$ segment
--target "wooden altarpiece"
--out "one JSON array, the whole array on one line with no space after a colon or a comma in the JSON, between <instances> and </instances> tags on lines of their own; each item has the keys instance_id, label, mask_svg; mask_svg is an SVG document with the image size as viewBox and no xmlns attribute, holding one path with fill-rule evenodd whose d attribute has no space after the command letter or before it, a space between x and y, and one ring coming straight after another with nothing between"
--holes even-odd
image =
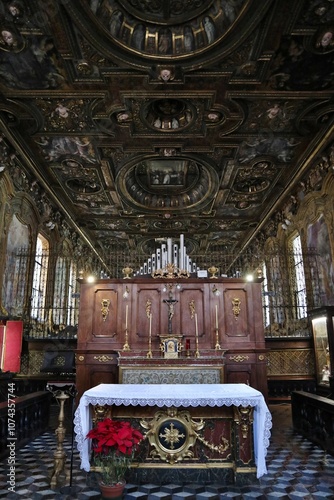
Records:
<instances>
[{"instance_id":1,"label":"wooden altarpiece","mask_svg":"<svg viewBox=\"0 0 334 500\"><path fill-rule=\"evenodd\" d=\"M76 355L76 378L78 398L87 390L101 383L113 384L118 383L194 383L245 383L258 390L267 398L266 355L262 310L261 279L249 283L240 278L192 278L172 280L147 278L113 279L99 280L91 285L83 281L81 285L78 336Z\"/></svg>"}]
</instances>

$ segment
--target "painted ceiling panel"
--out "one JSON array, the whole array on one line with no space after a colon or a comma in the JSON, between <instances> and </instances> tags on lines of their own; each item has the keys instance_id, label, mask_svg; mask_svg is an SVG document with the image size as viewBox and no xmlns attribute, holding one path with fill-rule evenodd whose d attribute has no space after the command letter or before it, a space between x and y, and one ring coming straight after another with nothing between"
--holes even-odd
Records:
<instances>
[{"instance_id":1,"label":"painted ceiling panel","mask_svg":"<svg viewBox=\"0 0 334 500\"><path fill-rule=\"evenodd\" d=\"M21 154L28 179L35 179L52 197L57 207L102 255L117 241L121 245L141 248L152 241L184 234L192 249L228 248L235 253L257 237L260 227L305 172L305 160L318 157L333 139L334 49L334 7L332 1L200 0L187 2L161 1L149 2L105 0L28 1L2 0L0 4L0 116L3 137Z\"/></svg>"}]
</instances>

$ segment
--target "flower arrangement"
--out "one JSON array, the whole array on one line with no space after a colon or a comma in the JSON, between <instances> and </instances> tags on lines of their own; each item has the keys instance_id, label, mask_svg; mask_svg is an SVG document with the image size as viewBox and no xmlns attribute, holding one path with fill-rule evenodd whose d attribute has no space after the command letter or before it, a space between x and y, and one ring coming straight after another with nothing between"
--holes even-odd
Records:
<instances>
[{"instance_id":1,"label":"flower arrangement","mask_svg":"<svg viewBox=\"0 0 334 500\"><path fill-rule=\"evenodd\" d=\"M143 435L137 430L131 427L130 422L114 420L106 417L104 420L97 423L96 427L89 431L86 437L92 440L93 458L95 465L100 468L102 483L106 485L117 484L124 481L125 472L130 466L139 442L143 439Z\"/></svg>"}]
</instances>

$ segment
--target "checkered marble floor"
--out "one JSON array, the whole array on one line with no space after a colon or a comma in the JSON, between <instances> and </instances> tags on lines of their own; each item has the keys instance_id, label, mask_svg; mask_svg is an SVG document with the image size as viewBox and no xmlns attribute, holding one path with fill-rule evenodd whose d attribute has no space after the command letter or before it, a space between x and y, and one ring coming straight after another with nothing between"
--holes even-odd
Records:
<instances>
[{"instance_id":1,"label":"checkered marble floor","mask_svg":"<svg viewBox=\"0 0 334 500\"><path fill-rule=\"evenodd\" d=\"M268 473L260 479L257 483L240 488L215 484L203 486L198 484L175 485L171 484L160 486L152 484L137 485L127 484L124 500L219 500L224 498L243 499L300 499L334 499L334 457L326 453L294 432L291 423L291 406L287 405L271 405L270 410L273 417L273 425L271 442L267 456ZM73 453L73 465L72 482L64 479L64 487L50 489L50 479L53 469L53 456L56 449L56 438L53 428L17 451L16 462L15 493L8 490L8 469L7 458L0 463L0 499L24 499L33 500L48 499L52 500L63 499L93 500L101 498L94 476L81 471L79 465L79 455L75 449ZM68 469L71 462L71 441L70 436L65 441L64 446L68 459Z\"/></svg>"}]
</instances>

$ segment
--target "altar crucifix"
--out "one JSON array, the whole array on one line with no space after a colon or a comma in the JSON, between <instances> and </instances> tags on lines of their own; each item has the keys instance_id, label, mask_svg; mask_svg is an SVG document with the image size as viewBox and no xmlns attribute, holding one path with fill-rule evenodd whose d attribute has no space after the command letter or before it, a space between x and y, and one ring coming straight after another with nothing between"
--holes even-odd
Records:
<instances>
[{"instance_id":1,"label":"altar crucifix","mask_svg":"<svg viewBox=\"0 0 334 500\"><path fill-rule=\"evenodd\" d=\"M168 308L168 334L172 334L172 319L174 315L174 305L179 301L175 299L173 299L171 288L169 291L169 297L168 299L164 299L163 302L167 304Z\"/></svg>"}]
</instances>

